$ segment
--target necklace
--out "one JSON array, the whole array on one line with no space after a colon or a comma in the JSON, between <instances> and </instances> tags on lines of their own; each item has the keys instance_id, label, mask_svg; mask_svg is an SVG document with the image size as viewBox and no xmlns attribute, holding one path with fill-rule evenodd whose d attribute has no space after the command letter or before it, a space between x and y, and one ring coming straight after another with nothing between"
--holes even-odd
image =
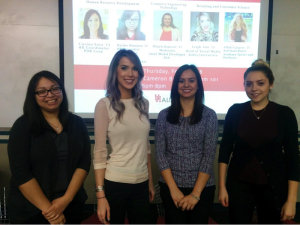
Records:
<instances>
[{"instance_id":1,"label":"necklace","mask_svg":"<svg viewBox=\"0 0 300 225\"><path fill-rule=\"evenodd\" d=\"M50 125L58 131L60 130L59 125L61 123L57 123L59 124L56 126L55 126L51 123L48 121L47 121Z\"/></svg>"},{"instance_id":2,"label":"necklace","mask_svg":"<svg viewBox=\"0 0 300 225\"><path fill-rule=\"evenodd\" d=\"M257 119L260 119L262 116L265 110L265 111L267 106L263 109L263 111L260 116L257 116L252 107L251 108L255 116ZM267 104L268 105L268 104Z\"/></svg>"}]
</instances>

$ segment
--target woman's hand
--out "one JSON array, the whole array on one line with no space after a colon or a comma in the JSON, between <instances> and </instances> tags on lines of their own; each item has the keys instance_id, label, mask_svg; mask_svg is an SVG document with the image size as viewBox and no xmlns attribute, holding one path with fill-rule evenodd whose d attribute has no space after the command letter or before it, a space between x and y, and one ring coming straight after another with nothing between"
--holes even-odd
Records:
<instances>
[{"instance_id":1,"label":"woman's hand","mask_svg":"<svg viewBox=\"0 0 300 225\"><path fill-rule=\"evenodd\" d=\"M225 207L228 207L229 205L229 200L228 193L226 189L226 187L220 187L219 190L219 200L221 204Z\"/></svg>"},{"instance_id":2,"label":"woman's hand","mask_svg":"<svg viewBox=\"0 0 300 225\"><path fill-rule=\"evenodd\" d=\"M288 201L286 201L282 208L281 213L281 221L289 220L294 219L296 212L296 202Z\"/></svg>"},{"instance_id":3,"label":"woman's hand","mask_svg":"<svg viewBox=\"0 0 300 225\"><path fill-rule=\"evenodd\" d=\"M53 220L49 221L51 220L48 220L50 224L65 224L66 222L65 216L62 214L60 214L57 219Z\"/></svg>"},{"instance_id":4,"label":"woman's hand","mask_svg":"<svg viewBox=\"0 0 300 225\"><path fill-rule=\"evenodd\" d=\"M179 204L179 207L183 208L182 209L182 211L189 210L193 210L194 206L200 201L196 199L196 198L191 195L188 195L186 196L180 200Z\"/></svg>"},{"instance_id":5,"label":"woman's hand","mask_svg":"<svg viewBox=\"0 0 300 225\"><path fill-rule=\"evenodd\" d=\"M170 193L176 207L179 208L179 205L178 205L181 199L185 197L184 196L182 192L177 188L179 187L175 187L171 189L170 188Z\"/></svg>"},{"instance_id":6,"label":"woman's hand","mask_svg":"<svg viewBox=\"0 0 300 225\"><path fill-rule=\"evenodd\" d=\"M71 201L64 196L59 198L58 198L52 201L52 204L50 208L45 211L41 212L48 221L56 220L60 216Z\"/></svg>"},{"instance_id":7,"label":"woman's hand","mask_svg":"<svg viewBox=\"0 0 300 225\"><path fill-rule=\"evenodd\" d=\"M100 222L104 223L105 224L109 224L110 218L110 207L108 202L106 198L100 198L99 200L98 198L97 205L97 214Z\"/></svg>"},{"instance_id":8,"label":"woman's hand","mask_svg":"<svg viewBox=\"0 0 300 225\"><path fill-rule=\"evenodd\" d=\"M246 41L247 38L243 35L241 36L241 40Z\"/></svg>"},{"instance_id":9,"label":"woman's hand","mask_svg":"<svg viewBox=\"0 0 300 225\"><path fill-rule=\"evenodd\" d=\"M154 186L152 181L151 183L149 180L149 200L152 201L154 200L155 192Z\"/></svg>"}]
</instances>

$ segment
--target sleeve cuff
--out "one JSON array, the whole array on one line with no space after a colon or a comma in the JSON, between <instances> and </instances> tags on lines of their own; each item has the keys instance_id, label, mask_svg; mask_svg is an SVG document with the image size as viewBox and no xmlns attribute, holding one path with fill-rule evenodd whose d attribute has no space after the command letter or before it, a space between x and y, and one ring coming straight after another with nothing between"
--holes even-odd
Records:
<instances>
[{"instance_id":1,"label":"sleeve cuff","mask_svg":"<svg viewBox=\"0 0 300 225\"><path fill-rule=\"evenodd\" d=\"M17 182L16 183L18 187L26 183L32 179L34 178L33 174L30 173L25 176L21 176L16 178Z\"/></svg>"},{"instance_id":2,"label":"sleeve cuff","mask_svg":"<svg viewBox=\"0 0 300 225\"><path fill-rule=\"evenodd\" d=\"M94 170L99 169L105 169L106 167L106 163L105 165L101 164L94 164Z\"/></svg>"},{"instance_id":3,"label":"sleeve cuff","mask_svg":"<svg viewBox=\"0 0 300 225\"><path fill-rule=\"evenodd\" d=\"M212 174L213 167L209 165L205 166L201 166L199 170L199 172L200 172L210 175Z\"/></svg>"},{"instance_id":4,"label":"sleeve cuff","mask_svg":"<svg viewBox=\"0 0 300 225\"><path fill-rule=\"evenodd\" d=\"M88 172L86 173L89 173L90 169L90 165L91 164L87 165L82 164L77 167L78 168L82 169Z\"/></svg>"},{"instance_id":5,"label":"sleeve cuff","mask_svg":"<svg viewBox=\"0 0 300 225\"><path fill-rule=\"evenodd\" d=\"M170 169L170 167L168 163L164 164L164 166L158 165L158 167L160 171L160 172L166 170L166 169Z\"/></svg>"}]
</instances>

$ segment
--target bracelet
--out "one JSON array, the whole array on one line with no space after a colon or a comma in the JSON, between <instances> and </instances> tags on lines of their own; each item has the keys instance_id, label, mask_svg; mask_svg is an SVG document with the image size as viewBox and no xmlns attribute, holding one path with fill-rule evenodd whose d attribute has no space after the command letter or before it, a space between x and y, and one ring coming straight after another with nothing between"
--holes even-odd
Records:
<instances>
[{"instance_id":1,"label":"bracelet","mask_svg":"<svg viewBox=\"0 0 300 225\"><path fill-rule=\"evenodd\" d=\"M192 196L199 201L200 201L200 197L195 196L192 192L191 195Z\"/></svg>"},{"instance_id":2,"label":"bracelet","mask_svg":"<svg viewBox=\"0 0 300 225\"><path fill-rule=\"evenodd\" d=\"M100 199L107 198L105 196L103 197L98 198L96 199Z\"/></svg>"},{"instance_id":3,"label":"bracelet","mask_svg":"<svg viewBox=\"0 0 300 225\"><path fill-rule=\"evenodd\" d=\"M99 192L104 191L104 186L97 186L95 189L96 192Z\"/></svg>"}]
</instances>

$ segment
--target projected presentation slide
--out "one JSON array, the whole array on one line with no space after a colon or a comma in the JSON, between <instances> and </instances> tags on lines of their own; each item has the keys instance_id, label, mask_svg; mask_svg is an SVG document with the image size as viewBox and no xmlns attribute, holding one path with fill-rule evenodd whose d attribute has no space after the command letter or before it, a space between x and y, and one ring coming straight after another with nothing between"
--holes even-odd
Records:
<instances>
[{"instance_id":1,"label":"projected presentation slide","mask_svg":"<svg viewBox=\"0 0 300 225\"><path fill-rule=\"evenodd\" d=\"M73 15L74 91L75 113L92 113L98 100L105 96L105 85L109 65L114 54L120 49L130 49L137 53L141 60L145 74L142 84L145 98L150 101L150 113L157 113L170 105L170 91L174 74L179 67L184 64L193 64L200 70L205 92L205 104L219 113L225 113L232 104L249 100L244 92L243 75L245 71L258 56L260 13L260 0L244 0L170 1L162 1L84 0L74 0L73 5ZM169 27L169 32L164 32L163 26Z\"/></svg>"}]
</instances>

